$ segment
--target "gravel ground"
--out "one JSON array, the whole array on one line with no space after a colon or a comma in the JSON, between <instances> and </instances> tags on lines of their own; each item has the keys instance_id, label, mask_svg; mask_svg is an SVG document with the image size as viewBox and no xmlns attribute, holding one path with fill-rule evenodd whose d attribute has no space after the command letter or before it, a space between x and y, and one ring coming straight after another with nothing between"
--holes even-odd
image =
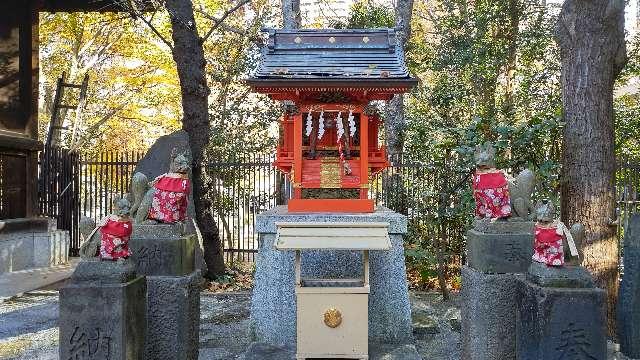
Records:
<instances>
[{"instance_id":1,"label":"gravel ground","mask_svg":"<svg viewBox=\"0 0 640 360\"><path fill-rule=\"evenodd\" d=\"M0 359L49 360L57 359L58 330L57 326L58 308L58 292L54 290L38 290L0 303ZM215 360L233 360L246 349L251 342L248 336L249 322L250 293L231 293L215 294L203 291L201 298L200 359ZM425 360L460 360L460 314L458 297L454 296L448 301L443 301L440 295L433 293L411 293L411 302L414 321L414 333L416 340L416 347ZM609 360L622 360L626 358L614 352L612 345Z\"/></svg>"}]
</instances>

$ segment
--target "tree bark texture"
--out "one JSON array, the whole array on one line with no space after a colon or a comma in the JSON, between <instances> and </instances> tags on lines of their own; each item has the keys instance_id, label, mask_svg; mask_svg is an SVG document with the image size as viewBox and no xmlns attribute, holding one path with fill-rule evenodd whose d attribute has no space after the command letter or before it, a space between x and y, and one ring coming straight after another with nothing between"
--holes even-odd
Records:
<instances>
[{"instance_id":1,"label":"tree bark texture","mask_svg":"<svg viewBox=\"0 0 640 360\"><path fill-rule=\"evenodd\" d=\"M288 29L296 29L301 28L301 22L300 0L281 0L282 11L283 23L283 28Z\"/></svg>"},{"instance_id":2,"label":"tree bark texture","mask_svg":"<svg viewBox=\"0 0 640 360\"><path fill-rule=\"evenodd\" d=\"M403 150L406 126L404 106L404 95L395 95L386 107L385 126L385 134L387 150L392 159L396 158ZM396 29L398 40L403 50L411 35L411 22L413 6L413 0L397 0L395 9L396 21Z\"/></svg>"},{"instance_id":3,"label":"tree bark texture","mask_svg":"<svg viewBox=\"0 0 640 360\"><path fill-rule=\"evenodd\" d=\"M205 153L210 137L210 126L208 116L208 96L210 91L207 85L205 70L205 60L202 42L197 30L193 12L192 2L188 0L166 0L165 6L170 15L172 30L172 37L174 44L172 55L176 63L181 89L183 112L183 129L188 133L193 160L193 180L194 202L197 222L203 237L204 247L204 257L208 270L207 278L224 273L224 261L222 245L219 236L218 228L213 216L211 202L207 194L207 176L205 168Z\"/></svg>"},{"instance_id":4,"label":"tree bark texture","mask_svg":"<svg viewBox=\"0 0 640 360\"><path fill-rule=\"evenodd\" d=\"M563 221L567 224L582 223L586 229L583 264L593 273L599 286L608 291L609 332L614 333L616 295L617 297L619 255L615 227L609 224L615 216L614 178L615 174L613 92L614 82L626 62L626 48L624 40L624 0L565 0L556 26L556 40L561 50L562 70L561 79L565 126L563 135L561 209Z\"/></svg>"}]
</instances>

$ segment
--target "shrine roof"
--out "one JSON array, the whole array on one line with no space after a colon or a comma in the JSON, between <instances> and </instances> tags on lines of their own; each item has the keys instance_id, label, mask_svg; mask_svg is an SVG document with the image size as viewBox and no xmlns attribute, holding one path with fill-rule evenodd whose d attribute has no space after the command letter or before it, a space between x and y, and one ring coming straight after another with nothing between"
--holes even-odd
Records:
<instances>
[{"instance_id":1,"label":"shrine roof","mask_svg":"<svg viewBox=\"0 0 640 360\"><path fill-rule=\"evenodd\" d=\"M404 92L416 85L417 81L411 77L406 67L403 52L393 29L370 29L348 30L326 29L266 29L269 35L266 46L262 49L262 57L258 66L247 80L248 84L256 90L271 88L367 88L394 89L398 92Z\"/></svg>"}]
</instances>

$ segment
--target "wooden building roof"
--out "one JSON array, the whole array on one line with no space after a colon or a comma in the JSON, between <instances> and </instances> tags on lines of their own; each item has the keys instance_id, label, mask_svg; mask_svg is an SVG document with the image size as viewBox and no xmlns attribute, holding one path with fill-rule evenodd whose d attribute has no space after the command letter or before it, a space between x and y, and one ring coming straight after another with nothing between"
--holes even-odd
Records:
<instances>
[{"instance_id":1,"label":"wooden building roof","mask_svg":"<svg viewBox=\"0 0 640 360\"><path fill-rule=\"evenodd\" d=\"M34 0L39 11L58 12L82 12L86 11L107 12L117 12L128 11L128 7L133 7L138 11L150 11L154 9L154 4L152 0Z\"/></svg>"},{"instance_id":2,"label":"wooden building roof","mask_svg":"<svg viewBox=\"0 0 640 360\"><path fill-rule=\"evenodd\" d=\"M268 41L262 52L262 58L257 68L246 82L255 90L261 92L269 92L275 88L289 89L294 88L360 88L397 89L393 92L404 92L416 85L416 80L409 75L404 59L403 53L393 29L369 29L355 30L315 29L292 30L286 29L268 29Z\"/></svg>"}]
</instances>

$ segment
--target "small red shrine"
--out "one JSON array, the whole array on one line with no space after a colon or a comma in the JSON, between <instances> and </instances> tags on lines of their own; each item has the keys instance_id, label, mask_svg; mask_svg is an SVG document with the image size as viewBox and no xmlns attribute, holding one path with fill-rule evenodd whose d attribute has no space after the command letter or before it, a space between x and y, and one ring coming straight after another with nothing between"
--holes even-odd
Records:
<instances>
[{"instance_id":1,"label":"small red shrine","mask_svg":"<svg viewBox=\"0 0 640 360\"><path fill-rule=\"evenodd\" d=\"M286 109L281 119L280 136L275 166L289 176L293 187L293 197L288 204L289 212L374 212L374 202L368 198L370 177L389 166L385 149L378 140L380 119L370 102L377 100L390 100L394 94L405 93L416 85L416 80L409 75L404 60L394 29L357 30L270 30L268 41L257 69L247 81L255 92L267 94L273 99L283 101Z\"/></svg>"}]
</instances>

